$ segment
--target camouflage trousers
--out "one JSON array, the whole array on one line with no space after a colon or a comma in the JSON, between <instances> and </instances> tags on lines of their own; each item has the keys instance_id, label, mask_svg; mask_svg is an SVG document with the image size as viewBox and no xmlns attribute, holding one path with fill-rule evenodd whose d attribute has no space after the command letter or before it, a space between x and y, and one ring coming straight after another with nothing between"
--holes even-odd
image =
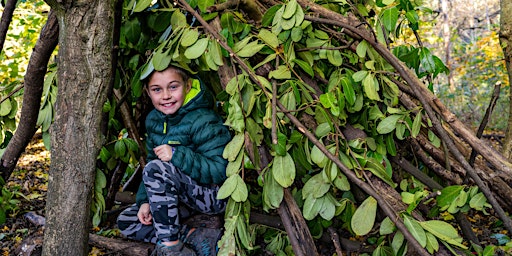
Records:
<instances>
[{"instance_id":1,"label":"camouflage trousers","mask_svg":"<svg viewBox=\"0 0 512 256\"><path fill-rule=\"evenodd\" d=\"M226 205L226 201L216 199L219 186L199 184L194 180L169 163L158 160L153 160L146 165L143 172L143 180L148 197L152 219L152 225L144 225L138 219L137 215L139 207L135 204L124 210L118 217L117 222L119 228L122 234L128 238L136 240L155 243L158 241L174 241L179 239L181 226L180 219L185 214L179 210L184 209L183 204L188 206L192 210L207 214L217 214L223 212Z\"/></svg>"}]
</instances>

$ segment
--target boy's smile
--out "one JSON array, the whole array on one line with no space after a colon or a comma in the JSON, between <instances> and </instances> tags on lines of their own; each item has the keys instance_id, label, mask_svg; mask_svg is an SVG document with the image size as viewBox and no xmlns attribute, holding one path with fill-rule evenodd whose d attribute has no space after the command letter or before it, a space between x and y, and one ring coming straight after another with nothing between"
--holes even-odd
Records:
<instances>
[{"instance_id":1,"label":"boy's smile","mask_svg":"<svg viewBox=\"0 0 512 256\"><path fill-rule=\"evenodd\" d=\"M191 80L185 82L179 74L172 67L159 72L154 72L149 79L147 90L153 104L155 108L164 114L167 115L175 114L183 104L187 93L188 93L191 87Z\"/></svg>"}]
</instances>

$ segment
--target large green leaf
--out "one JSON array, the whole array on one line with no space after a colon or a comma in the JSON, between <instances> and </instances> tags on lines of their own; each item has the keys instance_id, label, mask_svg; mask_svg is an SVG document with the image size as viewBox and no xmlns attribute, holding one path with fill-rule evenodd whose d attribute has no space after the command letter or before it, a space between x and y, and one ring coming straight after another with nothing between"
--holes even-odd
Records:
<instances>
[{"instance_id":1,"label":"large green leaf","mask_svg":"<svg viewBox=\"0 0 512 256\"><path fill-rule=\"evenodd\" d=\"M225 180L223 184L219 189L217 195L217 199L224 199L230 196L237 187L238 183L237 177L235 177L239 175L232 175Z\"/></svg>"},{"instance_id":2,"label":"large green leaf","mask_svg":"<svg viewBox=\"0 0 512 256\"><path fill-rule=\"evenodd\" d=\"M419 222L411 217L404 215L404 223L408 230L414 237L422 247L425 247L427 242L425 231L422 227Z\"/></svg>"},{"instance_id":3,"label":"large green leaf","mask_svg":"<svg viewBox=\"0 0 512 256\"><path fill-rule=\"evenodd\" d=\"M426 230L431 233L438 238L449 243L460 247L464 249L468 248L462 244L463 239L459 235L456 229L451 225L443 221L435 220L430 220L428 221L419 222L422 228Z\"/></svg>"},{"instance_id":4,"label":"large green leaf","mask_svg":"<svg viewBox=\"0 0 512 256\"><path fill-rule=\"evenodd\" d=\"M377 127L377 132L380 134L385 134L389 133L395 129L397 121L403 117L403 115L399 115L395 114L396 115L391 115L387 117L380 122Z\"/></svg>"},{"instance_id":5,"label":"large green leaf","mask_svg":"<svg viewBox=\"0 0 512 256\"><path fill-rule=\"evenodd\" d=\"M226 146L224 149L223 153L223 157L229 161L234 161L238 154L241 150L244 143L244 134L242 133L237 133L233 138Z\"/></svg>"},{"instance_id":6,"label":"large green leaf","mask_svg":"<svg viewBox=\"0 0 512 256\"><path fill-rule=\"evenodd\" d=\"M436 197L437 203L437 205L441 208L449 206L459 195L461 191L462 191L464 187L460 185L452 185L454 186L449 186L442 189L440 195Z\"/></svg>"},{"instance_id":7,"label":"large green leaf","mask_svg":"<svg viewBox=\"0 0 512 256\"><path fill-rule=\"evenodd\" d=\"M384 10L381 15L381 21L384 26L388 32L393 32L395 28L396 24L398 20L399 12L397 8L396 7L392 7Z\"/></svg>"},{"instance_id":8,"label":"large green leaf","mask_svg":"<svg viewBox=\"0 0 512 256\"><path fill-rule=\"evenodd\" d=\"M296 172L295 168L295 164L290 154L288 152L284 157L279 155L275 156L273 165L272 166L272 173L275 180L283 187L288 187L292 185L295 179Z\"/></svg>"},{"instance_id":9,"label":"large green leaf","mask_svg":"<svg viewBox=\"0 0 512 256\"><path fill-rule=\"evenodd\" d=\"M374 198L370 196L357 208L352 217L351 221L351 225L352 229L356 235L362 236L368 234L372 229L375 222L376 213L377 207L377 202Z\"/></svg>"},{"instance_id":10,"label":"large green leaf","mask_svg":"<svg viewBox=\"0 0 512 256\"><path fill-rule=\"evenodd\" d=\"M184 53L185 57L189 59L196 59L200 57L205 51L208 45L208 38L202 38L198 40L194 43L194 44L186 49Z\"/></svg>"}]
</instances>

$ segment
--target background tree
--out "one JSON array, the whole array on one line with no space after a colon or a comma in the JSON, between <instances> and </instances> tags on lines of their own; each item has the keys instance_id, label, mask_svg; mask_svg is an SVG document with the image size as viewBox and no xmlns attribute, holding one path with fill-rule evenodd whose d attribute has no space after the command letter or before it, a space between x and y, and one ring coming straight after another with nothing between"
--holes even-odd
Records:
<instances>
[{"instance_id":1,"label":"background tree","mask_svg":"<svg viewBox=\"0 0 512 256\"><path fill-rule=\"evenodd\" d=\"M512 81L512 45L511 47L512 39L512 17L509 15L503 15L512 10L512 1L506 0L501 0L500 3L501 10L500 29L500 42L503 49L504 55L504 59L506 66L509 81ZM505 135L506 137L504 142L502 151L504 155L510 159L512 158L512 115L509 115L507 129ZM509 113L512 113L512 104L510 104L510 108ZM510 96L512 97L512 93Z\"/></svg>"}]
</instances>

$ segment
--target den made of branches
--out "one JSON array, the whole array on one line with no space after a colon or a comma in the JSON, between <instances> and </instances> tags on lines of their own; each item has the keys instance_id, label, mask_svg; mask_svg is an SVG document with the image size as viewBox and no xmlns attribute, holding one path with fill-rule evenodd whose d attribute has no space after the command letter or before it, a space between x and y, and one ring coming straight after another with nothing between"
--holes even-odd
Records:
<instances>
[{"instance_id":1,"label":"den made of branches","mask_svg":"<svg viewBox=\"0 0 512 256\"><path fill-rule=\"evenodd\" d=\"M225 233L219 243L219 255L254 255L263 249L277 255L320 255L318 245L326 236L339 256L344 251L369 252L375 255L439 255L483 252L482 246L466 215L472 213L498 216L507 232L512 232L509 213L512 208L511 163L456 118L431 92L438 75L449 71L440 59L423 46L418 35L420 12L430 12L415 1L399 0L314 2L305 0L275 1L227 1L220 4L210 0L184 1L126 1L117 17L120 23L117 72L112 93L104 107L106 143L100 151L92 209L94 226L100 225L105 211L111 209L114 195L126 169L130 175L138 164L144 165L144 146L141 125L146 109L143 85L139 78L154 70L163 70L169 65L177 65L200 77L216 95L219 110L233 134L233 139L225 148L224 157L228 159L227 179L219 190L219 197L229 199L224 218ZM46 78L45 92L50 92L41 105L51 107L38 117L45 135L52 120L51 93L57 85L53 69ZM254 220L253 216L262 214L270 219L277 214L281 224ZM377 238L367 247L370 237Z\"/></svg>"},{"instance_id":2,"label":"den made of branches","mask_svg":"<svg viewBox=\"0 0 512 256\"><path fill-rule=\"evenodd\" d=\"M290 244L296 255L316 255L315 238L332 231L345 237L355 239L378 233L380 238L372 249L376 255L432 254L438 252L457 254L464 251L479 250L479 242L466 218L466 213L477 211L498 216L507 230L512 231L508 214L512 203L510 183L511 163L461 123L431 92L436 76L448 71L442 62L418 41L407 40L419 29L419 8L414 1L382 1L359 3L348 1L316 3L304 0L292 0L285 2L261 1L229 1L219 4L209 1L182 1L171 3L161 2L152 6L150 1L131 1L126 8L132 12L123 25L121 57L131 60L131 90L136 99L142 93L142 85L138 78L152 71L165 69L169 64L178 65L202 77L216 93L226 120L234 135L223 154L228 160L227 179L219 192L219 197L230 199L225 216L225 233L220 243L220 255L243 254L256 250L258 224L248 223L252 210L270 215L278 213L284 225L285 233L276 234L270 240L273 254L286 254ZM450 221L443 217L447 214L456 217ZM338 252L347 245L336 244ZM405 37L407 44L395 44ZM480 157L469 159L472 152Z\"/></svg>"}]
</instances>

